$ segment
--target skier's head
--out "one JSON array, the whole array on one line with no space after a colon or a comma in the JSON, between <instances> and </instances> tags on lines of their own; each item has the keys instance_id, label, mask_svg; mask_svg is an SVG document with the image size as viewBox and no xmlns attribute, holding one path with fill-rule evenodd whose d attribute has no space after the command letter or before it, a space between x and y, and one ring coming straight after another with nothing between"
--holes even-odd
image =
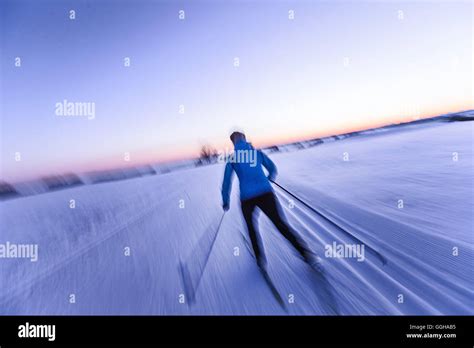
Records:
<instances>
[{"instance_id":1,"label":"skier's head","mask_svg":"<svg viewBox=\"0 0 474 348\"><path fill-rule=\"evenodd\" d=\"M244 133L238 131L234 131L230 136L230 138L234 145L241 140L247 141Z\"/></svg>"}]
</instances>

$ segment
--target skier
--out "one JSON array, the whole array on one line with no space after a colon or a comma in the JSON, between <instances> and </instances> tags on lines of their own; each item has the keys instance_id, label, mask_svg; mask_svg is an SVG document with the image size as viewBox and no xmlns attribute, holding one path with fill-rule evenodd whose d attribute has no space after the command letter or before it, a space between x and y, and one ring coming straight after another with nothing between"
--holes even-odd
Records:
<instances>
[{"instance_id":1,"label":"skier","mask_svg":"<svg viewBox=\"0 0 474 348\"><path fill-rule=\"evenodd\" d=\"M273 180L277 174L277 169L274 163L261 150L255 150L251 144L247 142L244 134L240 132L234 132L229 136L234 145L234 151L228 160L225 169L222 190L223 208L226 212L229 208L230 194L233 175L234 170L239 178L241 207L248 231L257 263L261 270L265 273L267 263L261 238L256 228L257 222L254 214L257 207L265 213L279 231L293 246L301 255L305 261L314 268L321 270L320 258L310 250L305 242L295 234L286 221L280 207L269 180ZM268 171L268 178L264 172L262 166Z\"/></svg>"}]
</instances>

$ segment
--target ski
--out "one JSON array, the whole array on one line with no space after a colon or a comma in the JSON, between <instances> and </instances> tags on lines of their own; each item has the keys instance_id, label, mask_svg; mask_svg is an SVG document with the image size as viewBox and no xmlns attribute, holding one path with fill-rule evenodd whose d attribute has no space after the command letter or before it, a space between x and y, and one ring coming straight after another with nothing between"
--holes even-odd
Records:
<instances>
[{"instance_id":1,"label":"ski","mask_svg":"<svg viewBox=\"0 0 474 348\"><path fill-rule=\"evenodd\" d=\"M305 262L310 269L312 273L313 282L317 288L321 288L321 293L326 300L328 305L329 309L328 311L332 314L338 315L339 311L338 307L333 295L334 290L328 281L326 277L324 268L319 269ZM269 276L268 273L261 270L261 272L274 296L280 305L286 312L287 310L285 303ZM255 259L255 258L251 244L245 235L241 232L241 236L248 251L251 256Z\"/></svg>"},{"instance_id":2,"label":"ski","mask_svg":"<svg viewBox=\"0 0 474 348\"><path fill-rule=\"evenodd\" d=\"M274 297L285 312L287 312L287 308L283 299L275 286L268 273L268 272L259 267L259 269L268 286L272 293Z\"/></svg>"},{"instance_id":3,"label":"ski","mask_svg":"<svg viewBox=\"0 0 474 348\"><path fill-rule=\"evenodd\" d=\"M339 315L340 313L336 300L334 296L334 288L329 282L327 278L324 270L318 269L309 264L307 264L311 271L313 282L315 288L315 292L320 299L322 303L325 303L328 308L328 312L332 315Z\"/></svg>"},{"instance_id":4,"label":"ski","mask_svg":"<svg viewBox=\"0 0 474 348\"><path fill-rule=\"evenodd\" d=\"M287 308L284 301L273 282L270 277L267 271L265 271L259 267L259 269L267 285L271 291L274 297L285 312L287 312ZM241 236L248 251L252 258L256 259L255 258L251 244L248 240L246 236L241 232Z\"/></svg>"}]
</instances>

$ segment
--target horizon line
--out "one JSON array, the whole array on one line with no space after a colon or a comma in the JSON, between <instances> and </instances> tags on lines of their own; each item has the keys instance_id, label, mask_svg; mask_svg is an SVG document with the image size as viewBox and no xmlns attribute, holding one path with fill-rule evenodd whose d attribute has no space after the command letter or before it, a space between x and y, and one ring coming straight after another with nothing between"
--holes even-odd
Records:
<instances>
[{"instance_id":1,"label":"horizon line","mask_svg":"<svg viewBox=\"0 0 474 348\"><path fill-rule=\"evenodd\" d=\"M92 173L97 173L148 166L172 164L200 159L198 154L193 154L177 156L172 159L165 159L165 158L135 162L120 166L115 165L81 171L71 171L53 172L48 174L40 175L25 179L21 179L17 181L13 180L6 180L0 177L0 183L13 184L30 183L42 179L50 177L72 175L86 175ZM284 140L280 141L262 141L255 147L262 149L268 148L274 146L283 146L301 142L332 137L362 131L379 129L391 125L400 125L407 124L423 120L428 120L433 118L466 112L470 111L474 111L474 108L450 112L426 115L417 117L411 120L400 120L400 122L384 122L378 125L371 127L354 127L345 131L321 133L316 136L317 133L311 133L315 135L304 135L300 137L288 137ZM215 149L220 153L222 149Z\"/></svg>"}]
</instances>

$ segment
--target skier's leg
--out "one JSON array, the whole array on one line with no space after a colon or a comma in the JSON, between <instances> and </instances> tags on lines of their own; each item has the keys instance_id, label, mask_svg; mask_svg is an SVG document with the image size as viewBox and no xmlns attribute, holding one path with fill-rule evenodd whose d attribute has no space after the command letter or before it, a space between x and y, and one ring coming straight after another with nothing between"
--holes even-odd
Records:
<instances>
[{"instance_id":1,"label":"skier's leg","mask_svg":"<svg viewBox=\"0 0 474 348\"><path fill-rule=\"evenodd\" d=\"M296 235L285 220L282 213L278 207L275 195L271 192L258 197L260 198L257 204L258 207L265 213L280 232L293 246L306 260L306 251L309 251L307 244L302 240L296 236Z\"/></svg>"},{"instance_id":2,"label":"skier's leg","mask_svg":"<svg viewBox=\"0 0 474 348\"><path fill-rule=\"evenodd\" d=\"M322 273L323 269L319 256L309 249L308 245L300 238L297 236L284 219L284 216L280 209L275 196L273 193L269 193L262 196L257 205L271 220L280 232L293 246L301 255L306 262L316 270Z\"/></svg>"},{"instance_id":3,"label":"skier's leg","mask_svg":"<svg viewBox=\"0 0 474 348\"><path fill-rule=\"evenodd\" d=\"M256 222L254 217L255 207L255 201L252 199L241 201L241 206L243 215L247 226L248 232L252 245L253 250L259 267L264 269L266 266L266 258L264 253L263 244L260 236L256 228Z\"/></svg>"}]
</instances>

